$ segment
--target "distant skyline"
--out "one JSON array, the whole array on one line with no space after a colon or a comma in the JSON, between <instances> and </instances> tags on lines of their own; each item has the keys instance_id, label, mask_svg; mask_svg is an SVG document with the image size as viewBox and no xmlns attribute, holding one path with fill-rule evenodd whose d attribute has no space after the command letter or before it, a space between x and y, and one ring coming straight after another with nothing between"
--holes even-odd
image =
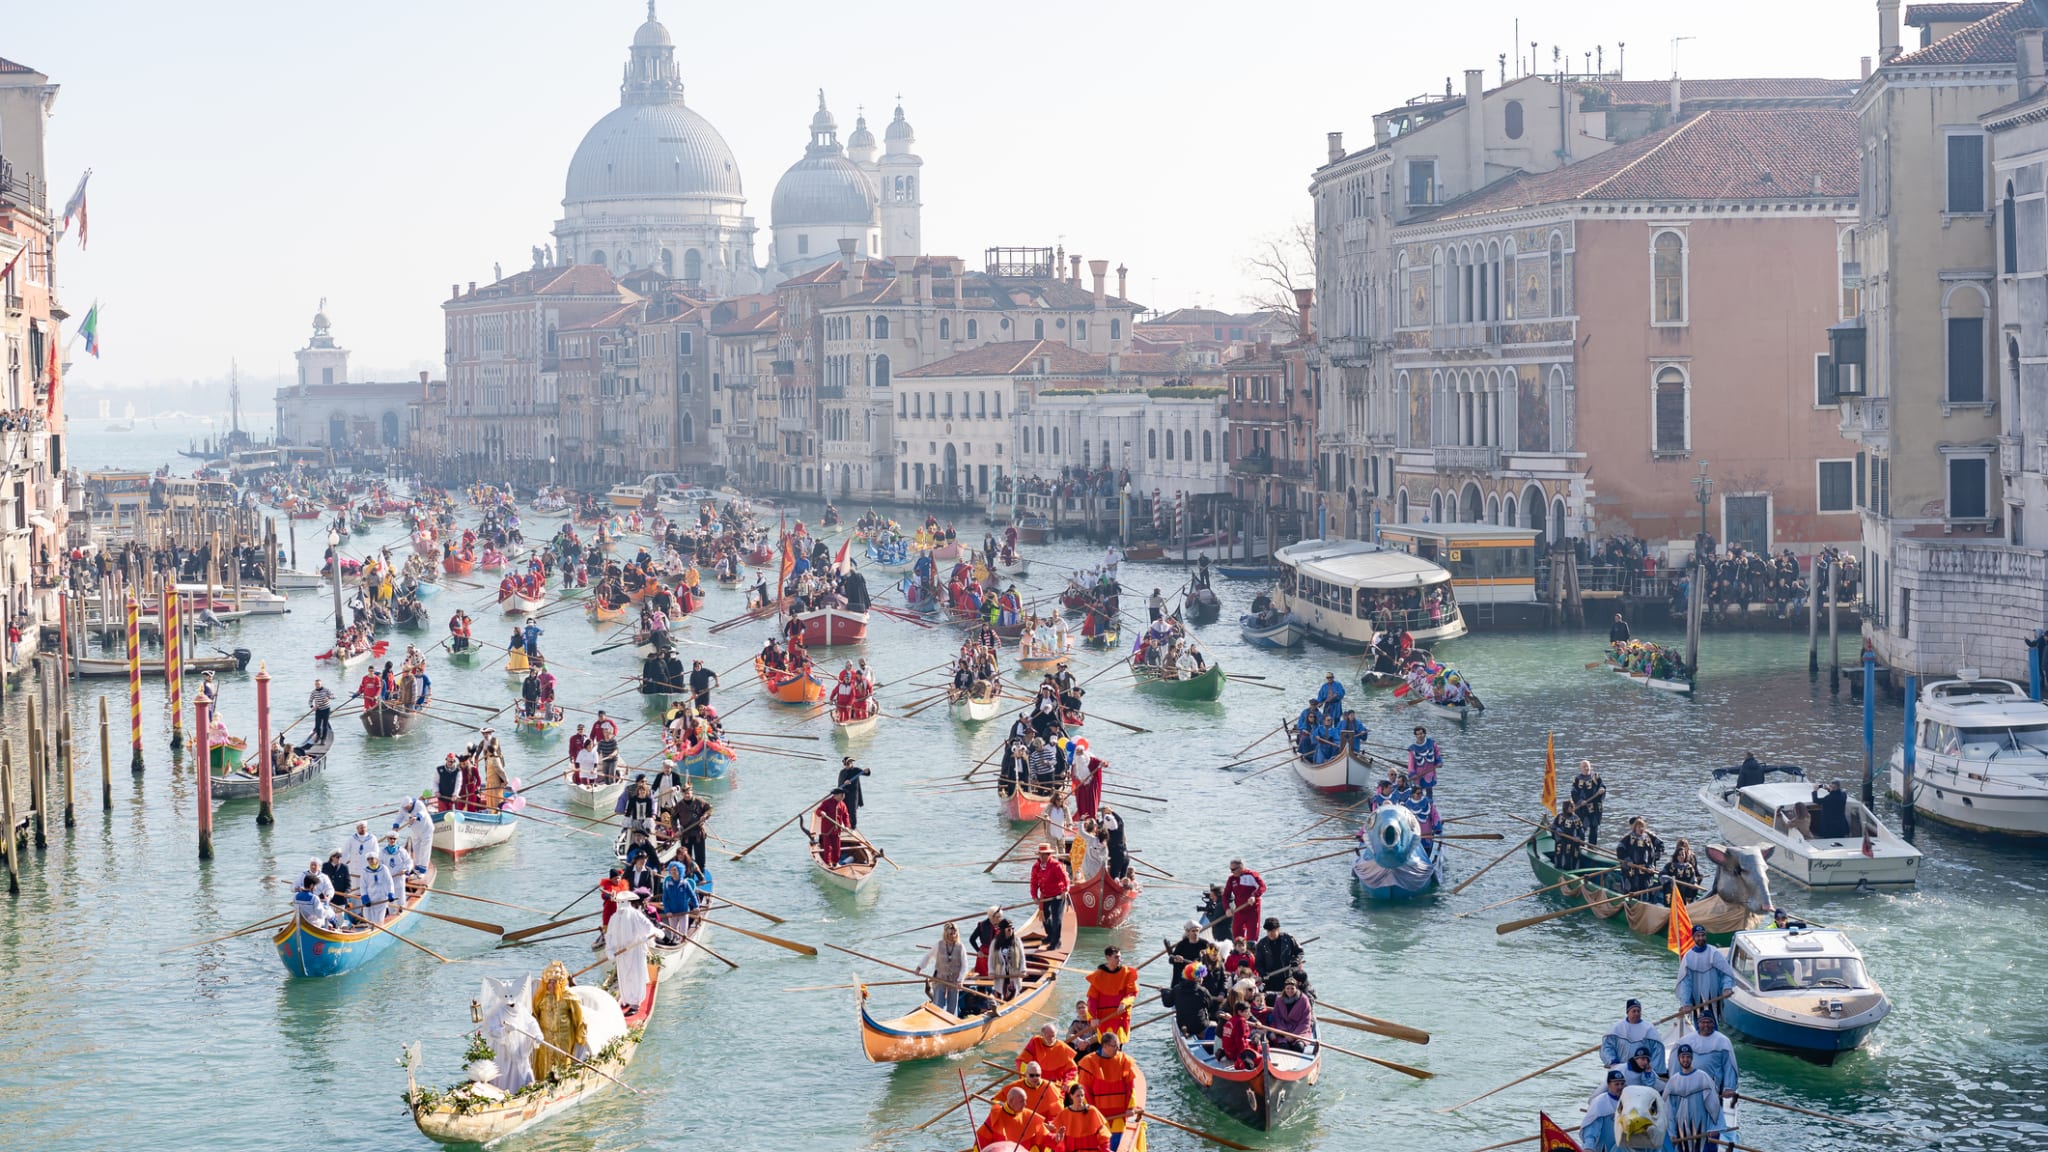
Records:
<instances>
[{"instance_id":1,"label":"distant skyline","mask_svg":"<svg viewBox=\"0 0 2048 1152\"><path fill-rule=\"evenodd\" d=\"M62 300L77 322L98 299L104 360L71 348L73 383L115 388L225 377L232 358L260 408L278 376L289 377L322 296L357 378L395 379L441 368L440 306L450 287L529 267L531 247L551 242L568 162L585 131L617 103L617 83L644 0L413 0L312 8L237 0L189 5L83 1L14 11L0 36L0 56L42 71L61 87L47 145L53 211L90 166L90 250L67 238L57 256ZM664 1L658 14L674 36L688 102L717 127L735 152L765 254L774 183L800 157L821 86L845 135L862 106L878 132L900 97L924 158L926 250L978 263L986 246L1053 246L1130 267L1130 295L1147 306L1242 308L1255 289L1245 263L1257 246L1312 215L1305 187L1334 130L1354 149L1371 144L1371 115L1483 66L1491 85L1537 42L1538 71L1552 71L1555 45L1582 71L1593 51L1637 80L1669 77L1675 49L1684 76L1854 76L1877 39L1871 0L1825 0L1793 5L1733 0L1708 10L1593 2L1539 11L1495 0L1467 0L1449 21L1437 9L1344 4L1287 7L1247 20L1241 7L1203 0L1162 8L1055 1L990 22L927 0L884 7L798 3L774 11Z\"/></svg>"}]
</instances>

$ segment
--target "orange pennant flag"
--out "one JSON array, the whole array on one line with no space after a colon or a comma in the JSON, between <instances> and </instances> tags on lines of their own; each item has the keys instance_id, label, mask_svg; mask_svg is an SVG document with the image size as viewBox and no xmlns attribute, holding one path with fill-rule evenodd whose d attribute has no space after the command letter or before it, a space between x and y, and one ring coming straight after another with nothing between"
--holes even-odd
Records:
<instances>
[{"instance_id":1,"label":"orange pennant flag","mask_svg":"<svg viewBox=\"0 0 2048 1152\"><path fill-rule=\"evenodd\" d=\"M1554 814L1557 810L1557 787L1556 764L1554 744L1554 731L1548 735L1541 801L1547 810Z\"/></svg>"},{"instance_id":2,"label":"orange pennant flag","mask_svg":"<svg viewBox=\"0 0 2048 1152\"><path fill-rule=\"evenodd\" d=\"M1683 955L1691 945L1692 923L1677 881L1673 879L1670 896L1670 914L1667 926L1667 949L1673 953Z\"/></svg>"},{"instance_id":3,"label":"orange pennant flag","mask_svg":"<svg viewBox=\"0 0 2048 1152\"><path fill-rule=\"evenodd\" d=\"M1539 1147L1542 1152L1583 1152L1582 1148L1571 1135L1549 1118L1546 1113L1539 1112Z\"/></svg>"}]
</instances>

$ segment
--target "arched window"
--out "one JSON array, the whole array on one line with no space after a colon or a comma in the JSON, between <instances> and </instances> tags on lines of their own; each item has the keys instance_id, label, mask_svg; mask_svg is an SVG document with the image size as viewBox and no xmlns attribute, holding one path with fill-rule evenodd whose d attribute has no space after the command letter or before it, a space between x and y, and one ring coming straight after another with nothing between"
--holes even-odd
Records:
<instances>
[{"instance_id":1,"label":"arched window","mask_svg":"<svg viewBox=\"0 0 2048 1152\"><path fill-rule=\"evenodd\" d=\"M966 338L972 340L978 338L978 321L970 317L966 323Z\"/></svg>"},{"instance_id":2,"label":"arched window","mask_svg":"<svg viewBox=\"0 0 2048 1152\"><path fill-rule=\"evenodd\" d=\"M951 326L949 317L940 317L938 326L940 339L951 339Z\"/></svg>"},{"instance_id":3,"label":"arched window","mask_svg":"<svg viewBox=\"0 0 2048 1152\"><path fill-rule=\"evenodd\" d=\"M1443 496L1441 491L1432 491L1429 516L1431 522L1438 523L1443 522Z\"/></svg>"},{"instance_id":4,"label":"arched window","mask_svg":"<svg viewBox=\"0 0 2048 1152\"><path fill-rule=\"evenodd\" d=\"M1517 526L1517 509L1515 497L1509 496L1502 499L1498 523L1507 526Z\"/></svg>"},{"instance_id":5,"label":"arched window","mask_svg":"<svg viewBox=\"0 0 2048 1152\"><path fill-rule=\"evenodd\" d=\"M1165 456L1168 461L1175 459L1175 439L1170 430L1166 433L1165 442Z\"/></svg>"},{"instance_id":6,"label":"arched window","mask_svg":"<svg viewBox=\"0 0 2048 1152\"><path fill-rule=\"evenodd\" d=\"M1686 253L1684 236L1678 232L1667 230L1656 233L1652 248L1652 320L1655 325L1681 325L1686 323L1687 313L1686 288Z\"/></svg>"},{"instance_id":7,"label":"arched window","mask_svg":"<svg viewBox=\"0 0 2048 1152\"><path fill-rule=\"evenodd\" d=\"M694 248L686 251L684 255L683 266L683 278L686 282L695 283L699 281L701 277L703 260L700 252Z\"/></svg>"},{"instance_id":8,"label":"arched window","mask_svg":"<svg viewBox=\"0 0 2048 1152\"><path fill-rule=\"evenodd\" d=\"M1543 494L1539 486L1531 483L1525 489L1520 503L1521 519L1518 525L1525 528L1540 528L1544 510Z\"/></svg>"},{"instance_id":9,"label":"arched window","mask_svg":"<svg viewBox=\"0 0 2048 1152\"><path fill-rule=\"evenodd\" d=\"M1183 459L1192 461L1194 456L1193 445L1193 430L1183 430Z\"/></svg>"},{"instance_id":10,"label":"arched window","mask_svg":"<svg viewBox=\"0 0 2048 1152\"><path fill-rule=\"evenodd\" d=\"M659 261L662 272L665 277L674 277L674 258L672 250L664 248L660 250Z\"/></svg>"},{"instance_id":11,"label":"arched window","mask_svg":"<svg viewBox=\"0 0 2048 1152\"><path fill-rule=\"evenodd\" d=\"M684 444L695 443L693 415L686 411L681 418L681 439Z\"/></svg>"},{"instance_id":12,"label":"arched window","mask_svg":"<svg viewBox=\"0 0 2048 1152\"><path fill-rule=\"evenodd\" d=\"M1045 326L1043 318L1034 319L1034 338L1042 340L1045 336Z\"/></svg>"},{"instance_id":13,"label":"arched window","mask_svg":"<svg viewBox=\"0 0 2048 1152\"><path fill-rule=\"evenodd\" d=\"M1037 453L1044 454L1046 450L1045 433L1044 426L1037 427Z\"/></svg>"},{"instance_id":14,"label":"arched window","mask_svg":"<svg viewBox=\"0 0 2048 1152\"><path fill-rule=\"evenodd\" d=\"M873 377L873 387L880 388L891 387L891 364L888 355L877 355L874 360Z\"/></svg>"},{"instance_id":15,"label":"arched window","mask_svg":"<svg viewBox=\"0 0 2048 1152\"><path fill-rule=\"evenodd\" d=\"M1682 453L1689 449L1688 382L1685 370L1673 364L1658 369L1655 375L1653 389L1654 415L1654 451L1658 453Z\"/></svg>"},{"instance_id":16,"label":"arched window","mask_svg":"<svg viewBox=\"0 0 2048 1152\"><path fill-rule=\"evenodd\" d=\"M1156 459L1158 455L1158 435L1156 429L1148 429L1147 433L1148 459Z\"/></svg>"},{"instance_id":17,"label":"arched window","mask_svg":"<svg viewBox=\"0 0 2048 1152\"><path fill-rule=\"evenodd\" d=\"M1485 522L1494 525L1499 525L1501 522L1500 518L1501 510L1497 495L1488 494L1486 505L1486 513Z\"/></svg>"},{"instance_id":18,"label":"arched window","mask_svg":"<svg viewBox=\"0 0 2048 1152\"><path fill-rule=\"evenodd\" d=\"M1396 492L1395 508L1396 523L1405 524L1409 522L1409 496L1404 486Z\"/></svg>"},{"instance_id":19,"label":"arched window","mask_svg":"<svg viewBox=\"0 0 2048 1152\"><path fill-rule=\"evenodd\" d=\"M1565 518L1565 504L1563 498L1560 496L1553 499L1550 507L1549 528L1548 532L1550 543L1554 546L1563 541L1566 535Z\"/></svg>"},{"instance_id":20,"label":"arched window","mask_svg":"<svg viewBox=\"0 0 2048 1152\"><path fill-rule=\"evenodd\" d=\"M1515 140L1521 138L1524 130L1524 116L1522 103L1517 100L1506 101L1504 108L1505 132L1508 139Z\"/></svg>"},{"instance_id":21,"label":"arched window","mask_svg":"<svg viewBox=\"0 0 2048 1152\"><path fill-rule=\"evenodd\" d=\"M1202 460L1206 463L1211 462L1213 458L1213 440L1211 431L1205 430L1202 435Z\"/></svg>"},{"instance_id":22,"label":"arched window","mask_svg":"<svg viewBox=\"0 0 2048 1152\"><path fill-rule=\"evenodd\" d=\"M602 266L606 265L606 253L601 249L592 251L589 262L596 265Z\"/></svg>"},{"instance_id":23,"label":"arched window","mask_svg":"<svg viewBox=\"0 0 2048 1152\"><path fill-rule=\"evenodd\" d=\"M1083 459L1082 463L1084 470L1092 467L1092 453L1093 445L1091 441L1084 440L1082 444Z\"/></svg>"},{"instance_id":24,"label":"arched window","mask_svg":"<svg viewBox=\"0 0 2048 1152\"><path fill-rule=\"evenodd\" d=\"M1051 431L1052 433L1051 439L1052 453L1056 455L1060 454L1060 433L1058 427L1054 426Z\"/></svg>"},{"instance_id":25,"label":"arched window","mask_svg":"<svg viewBox=\"0 0 2048 1152\"><path fill-rule=\"evenodd\" d=\"M1946 402L1953 404L1979 404L1987 400L1987 320L1990 302L1988 294L1980 284L1956 283L1948 286L1942 302L1946 345L1945 352Z\"/></svg>"},{"instance_id":26,"label":"arched window","mask_svg":"<svg viewBox=\"0 0 2048 1152\"><path fill-rule=\"evenodd\" d=\"M874 318L874 336L878 339L888 339L890 323L888 315L881 315Z\"/></svg>"},{"instance_id":27,"label":"arched window","mask_svg":"<svg viewBox=\"0 0 2048 1152\"><path fill-rule=\"evenodd\" d=\"M400 443L398 416L393 412L385 412L381 420L381 438L384 445L390 447L398 447Z\"/></svg>"},{"instance_id":28,"label":"arched window","mask_svg":"<svg viewBox=\"0 0 2048 1152\"><path fill-rule=\"evenodd\" d=\"M912 416L921 418L923 413L920 393L911 392Z\"/></svg>"}]
</instances>

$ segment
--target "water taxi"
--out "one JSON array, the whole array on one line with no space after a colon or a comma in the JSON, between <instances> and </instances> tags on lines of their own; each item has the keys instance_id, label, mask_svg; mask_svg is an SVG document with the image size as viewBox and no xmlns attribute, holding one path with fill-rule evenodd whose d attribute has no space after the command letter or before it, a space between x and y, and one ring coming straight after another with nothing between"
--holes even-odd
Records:
<instances>
[{"instance_id":1,"label":"water taxi","mask_svg":"<svg viewBox=\"0 0 2048 1152\"><path fill-rule=\"evenodd\" d=\"M1889 761L1888 788L1892 796L1907 799L1918 814L1973 831L2025 836L2048 836L2048 704L2030 699L2019 685L2009 680L1977 678L1973 669L1962 669L1956 678L1925 685L1917 700L1907 703L1912 744L1895 749Z\"/></svg>"},{"instance_id":2,"label":"water taxi","mask_svg":"<svg viewBox=\"0 0 2048 1152\"><path fill-rule=\"evenodd\" d=\"M1765 857L1769 868L1811 889L1851 889L1857 887L1905 887L1917 883L1921 852L1888 829L1858 801L1851 797L1847 804L1848 833L1838 838L1819 839L1812 836L1818 808L1811 785L1801 782L1762 783L1734 789L1709 781L1698 794L1722 832L1731 842L1773 848Z\"/></svg>"},{"instance_id":3,"label":"water taxi","mask_svg":"<svg viewBox=\"0 0 2048 1152\"><path fill-rule=\"evenodd\" d=\"M652 493L647 487L640 485L617 484L606 493L606 500L613 507L630 509L643 507Z\"/></svg>"},{"instance_id":4,"label":"water taxi","mask_svg":"<svg viewBox=\"0 0 2048 1152\"><path fill-rule=\"evenodd\" d=\"M1366 648L1380 630L1407 630L1419 645L1462 637L1467 631L1448 570L1419 556L1361 541L1313 539L1280 549L1274 556L1280 568L1273 606L1281 612L1292 612L1312 639L1336 648L1355 651Z\"/></svg>"},{"instance_id":5,"label":"water taxi","mask_svg":"<svg viewBox=\"0 0 2048 1152\"><path fill-rule=\"evenodd\" d=\"M1791 928L1736 932L1728 956L1737 980L1721 1015L1728 1027L1754 1043L1831 1061L1836 1055L1859 1048L1891 1010L1888 997L1868 974L1859 950L1839 930Z\"/></svg>"}]
</instances>

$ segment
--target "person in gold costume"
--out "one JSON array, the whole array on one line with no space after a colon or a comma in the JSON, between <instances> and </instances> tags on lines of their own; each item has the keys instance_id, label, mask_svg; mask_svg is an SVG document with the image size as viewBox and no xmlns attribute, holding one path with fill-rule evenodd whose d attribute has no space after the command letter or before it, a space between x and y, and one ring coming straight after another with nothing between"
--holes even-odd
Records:
<instances>
[{"instance_id":1,"label":"person in gold costume","mask_svg":"<svg viewBox=\"0 0 2048 1152\"><path fill-rule=\"evenodd\" d=\"M585 1038L585 1026L580 1002L570 993L568 969L561 961L553 961L544 969L538 989L535 993L532 1009L546 1044L536 1047L532 1054L532 1064L535 1081L544 1081L572 1063L570 1055Z\"/></svg>"}]
</instances>

